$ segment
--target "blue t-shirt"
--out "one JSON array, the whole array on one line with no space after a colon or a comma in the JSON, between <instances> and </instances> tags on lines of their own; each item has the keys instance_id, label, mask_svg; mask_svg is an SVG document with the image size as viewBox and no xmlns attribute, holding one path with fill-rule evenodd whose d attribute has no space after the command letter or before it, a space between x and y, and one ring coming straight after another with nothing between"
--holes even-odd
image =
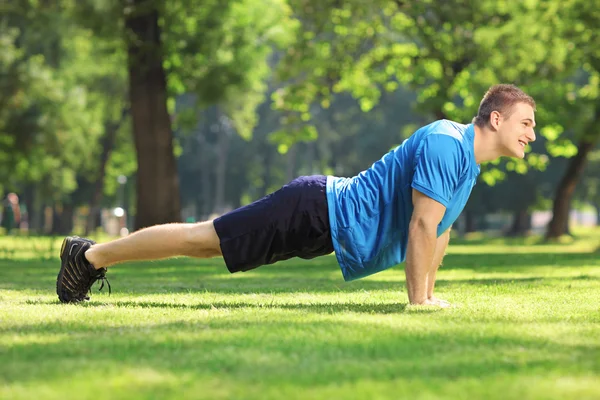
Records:
<instances>
[{"instance_id":1,"label":"blue t-shirt","mask_svg":"<svg viewBox=\"0 0 600 400\"><path fill-rule=\"evenodd\" d=\"M413 210L412 195L413 188L432 198L445 206L446 211L437 231L438 236L447 230L456 220L465 206L480 171L474 157L474 126L460 124L446 120L439 120L419 129L399 146L385 155L368 169L351 178L327 176L327 197L334 250L345 280L349 281L367 276L389 268L405 260L408 241L408 230Z\"/></svg>"}]
</instances>

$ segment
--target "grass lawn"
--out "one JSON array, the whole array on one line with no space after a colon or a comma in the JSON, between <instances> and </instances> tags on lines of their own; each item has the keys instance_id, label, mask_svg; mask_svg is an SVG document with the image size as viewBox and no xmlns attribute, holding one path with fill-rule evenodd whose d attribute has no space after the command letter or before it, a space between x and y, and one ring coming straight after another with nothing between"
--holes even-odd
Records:
<instances>
[{"instance_id":1,"label":"grass lawn","mask_svg":"<svg viewBox=\"0 0 600 400\"><path fill-rule=\"evenodd\" d=\"M403 269L398 267L359 281L344 283L333 255L310 261L290 261L231 276L221 260L176 259L158 262L120 265L109 270L112 295L94 290L91 301L81 305L59 305L54 290L59 261L47 259L53 248L57 254L60 241L0 238L0 304L0 399L441 399L600 399L600 253L594 251L600 242L600 230L581 232L581 238L571 243L539 244L536 239L476 239L454 242L438 275L438 295L456 305L447 310L408 306Z\"/></svg>"}]
</instances>

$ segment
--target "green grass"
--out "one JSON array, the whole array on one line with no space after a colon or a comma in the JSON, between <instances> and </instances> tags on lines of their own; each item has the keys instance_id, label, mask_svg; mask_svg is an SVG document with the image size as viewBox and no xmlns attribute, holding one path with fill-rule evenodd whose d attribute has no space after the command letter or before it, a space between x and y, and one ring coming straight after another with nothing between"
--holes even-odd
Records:
<instances>
[{"instance_id":1,"label":"green grass","mask_svg":"<svg viewBox=\"0 0 600 400\"><path fill-rule=\"evenodd\" d=\"M37 255L25 239L0 239L0 246L24 248L7 260L0 260L0 398L5 399L340 399L600 399L600 254L594 251L600 242L600 230L584 232L578 240L556 244L541 244L534 239L478 239L458 241L452 246L438 277L438 294L456 305L446 310L407 306L403 269L398 267L356 282L344 283L333 256L308 261L289 261L247 273L230 275L220 260L201 261L186 259L122 265L108 271L113 291L112 296L94 291L91 302L81 305L59 305L54 290L58 263Z\"/></svg>"}]
</instances>

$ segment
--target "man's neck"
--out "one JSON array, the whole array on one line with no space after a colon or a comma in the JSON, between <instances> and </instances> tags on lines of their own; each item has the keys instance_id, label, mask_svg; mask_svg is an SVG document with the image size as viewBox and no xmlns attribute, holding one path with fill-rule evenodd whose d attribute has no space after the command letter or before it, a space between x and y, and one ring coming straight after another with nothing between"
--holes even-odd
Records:
<instances>
[{"instance_id":1,"label":"man's neck","mask_svg":"<svg viewBox=\"0 0 600 400\"><path fill-rule=\"evenodd\" d=\"M484 128L474 125L474 151L476 163L479 164L494 160L501 156L500 152L498 148L497 137L492 131L484 127Z\"/></svg>"}]
</instances>

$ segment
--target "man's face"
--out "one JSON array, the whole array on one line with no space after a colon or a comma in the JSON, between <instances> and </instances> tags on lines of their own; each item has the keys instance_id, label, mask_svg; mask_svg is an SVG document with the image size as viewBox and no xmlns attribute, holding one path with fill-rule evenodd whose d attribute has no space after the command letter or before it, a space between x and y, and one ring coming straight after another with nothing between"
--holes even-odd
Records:
<instances>
[{"instance_id":1,"label":"man's face","mask_svg":"<svg viewBox=\"0 0 600 400\"><path fill-rule=\"evenodd\" d=\"M525 147L531 142L536 141L536 136L533 129L536 125L533 107L526 103L516 103L509 114L505 119L501 114L497 126L497 130L499 135L502 148L502 155L511 157L524 158L525 154Z\"/></svg>"}]
</instances>

